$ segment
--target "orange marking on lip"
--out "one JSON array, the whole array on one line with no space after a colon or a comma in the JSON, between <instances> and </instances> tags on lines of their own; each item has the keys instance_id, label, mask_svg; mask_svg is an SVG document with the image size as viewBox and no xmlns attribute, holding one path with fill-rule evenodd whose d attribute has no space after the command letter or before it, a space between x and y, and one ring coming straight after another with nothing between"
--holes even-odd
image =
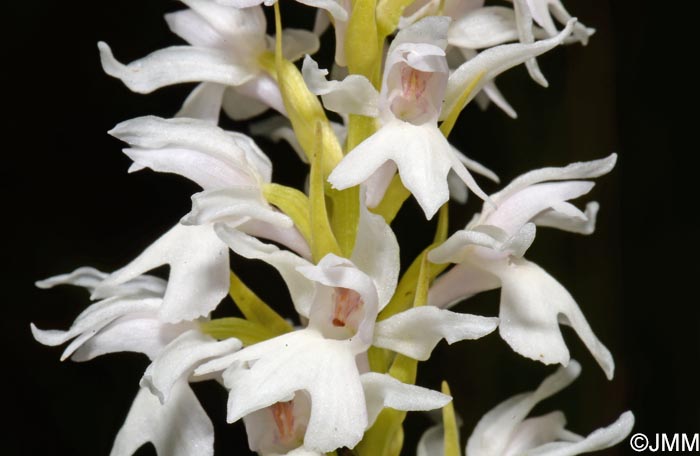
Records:
<instances>
[{"instance_id":1,"label":"orange marking on lip","mask_svg":"<svg viewBox=\"0 0 700 456\"><path fill-rule=\"evenodd\" d=\"M432 75L431 73L423 72L412 68L406 65L401 71L402 96L405 98L411 98L417 100L422 96L426 89L428 81Z\"/></svg>"},{"instance_id":2,"label":"orange marking on lip","mask_svg":"<svg viewBox=\"0 0 700 456\"><path fill-rule=\"evenodd\" d=\"M345 327L348 319L353 312L360 308L363 302L359 294L353 290L345 288L336 288L334 295L334 308L332 318L332 324L336 327Z\"/></svg>"},{"instance_id":3,"label":"orange marking on lip","mask_svg":"<svg viewBox=\"0 0 700 456\"><path fill-rule=\"evenodd\" d=\"M271 406L274 421L279 431L279 435L282 442L288 442L294 438L294 413L293 415L294 408L293 401L288 401L286 402L278 402Z\"/></svg>"}]
</instances>

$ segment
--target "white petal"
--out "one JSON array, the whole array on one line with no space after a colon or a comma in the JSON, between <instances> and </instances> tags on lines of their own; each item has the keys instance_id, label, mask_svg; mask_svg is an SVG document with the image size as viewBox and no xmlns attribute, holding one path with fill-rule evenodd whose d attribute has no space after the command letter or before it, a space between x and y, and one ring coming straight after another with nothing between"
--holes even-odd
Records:
<instances>
[{"instance_id":1,"label":"white petal","mask_svg":"<svg viewBox=\"0 0 700 456\"><path fill-rule=\"evenodd\" d=\"M533 26L533 19L529 8L525 0L513 0L517 30L521 43L526 44L531 44L535 41ZM541 71L534 57L530 57L525 63L528 72L533 80L544 87L548 87L548 83Z\"/></svg>"},{"instance_id":2,"label":"white petal","mask_svg":"<svg viewBox=\"0 0 700 456\"><path fill-rule=\"evenodd\" d=\"M595 184L588 181L568 181L566 182L552 182L533 185L522 190L505 200L500 201L497 209L482 220L483 223L499 227L510 236L514 235L526 224L543 211L560 206L562 202L579 197L589 192Z\"/></svg>"},{"instance_id":3,"label":"white petal","mask_svg":"<svg viewBox=\"0 0 700 456\"><path fill-rule=\"evenodd\" d=\"M533 57L548 51L561 43L570 32L574 23L569 23L561 33L555 37L530 44L510 44L498 46L484 51L462 65L452 73L449 79L445 95L445 103L441 112L443 117L452 111L455 104L467 86L479 77L479 81L472 91L465 104L469 102L481 89L485 84L501 73Z\"/></svg>"},{"instance_id":4,"label":"white petal","mask_svg":"<svg viewBox=\"0 0 700 456\"><path fill-rule=\"evenodd\" d=\"M334 23L335 50L334 57L334 61L336 65L336 68L343 68L347 67L347 62L345 52L345 44L347 33L347 29L348 25L347 21L336 21ZM351 11L352 7L351 0L340 0L347 11Z\"/></svg>"},{"instance_id":5,"label":"white petal","mask_svg":"<svg viewBox=\"0 0 700 456\"><path fill-rule=\"evenodd\" d=\"M560 436L568 435L568 432L564 428L566 424L566 418L561 411L555 411L542 416L526 419L519 424L511 436L508 447L505 451L503 456L511 456L521 455L527 451L540 445L558 440Z\"/></svg>"},{"instance_id":6,"label":"white petal","mask_svg":"<svg viewBox=\"0 0 700 456\"><path fill-rule=\"evenodd\" d=\"M305 55L316 53L320 46L319 37L315 34L307 30L299 29L284 29L282 33L282 42L283 46L282 53L286 59L293 62L299 59Z\"/></svg>"},{"instance_id":7,"label":"white petal","mask_svg":"<svg viewBox=\"0 0 700 456\"><path fill-rule=\"evenodd\" d=\"M60 345L77 337L65 350L61 359L66 359L88 339L96 334L113 321L123 316L138 313L147 313L156 314L161 304L161 300L156 298L148 298L138 297L134 298L114 297L96 303L88 307L77 317L68 331L52 330L40 330L32 323L31 328L34 338L39 342L45 345L52 346Z\"/></svg>"},{"instance_id":8,"label":"white petal","mask_svg":"<svg viewBox=\"0 0 700 456\"><path fill-rule=\"evenodd\" d=\"M560 23L566 23L571 19L571 15L567 11L559 0L526 0L533 18L533 19L551 35L557 34L557 30L552 17L553 15ZM588 44L588 39L596 30L588 28L577 22L573 30L573 39L580 42L584 45Z\"/></svg>"},{"instance_id":9,"label":"white petal","mask_svg":"<svg viewBox=\"0 0 700 456\"><path fill-rule=\"evenodd\" d=\"M180 0L200 16L226 40L229 47L237 50L249 47L249 52L255 54L260 52L264 49L265 43L266 19L262 7L247 8L241 9L224 6L214 1L204 0ZM242 50L238 52L246 52Z\"/></svg>"},{"instance_id":10,"label":"white petal","mask_svg":"<svg viewBox=\"0 0 700 456\"><path fill-rule=\"evenodd\" d=\"M261 181L269 181L271 174L271 165L268 159L251 138L243 134L225 131L206 121L185 118L163 119L153 116L148 116L123 121L108 133L134 147L125 151L135 162L134 171L147 166L157 171L172 172L180 174L194 181L204 188L223 188L238 184L256 185Z\"/></svg>"},{"instance_id":11,"label":"white petal","mask_svg":"<svg viewBox=\"0 0 700 456\"><path fill-rule=\"evenodd\" d=\"M375 327L375 336L373 345L392 350L418 360L423 361L429 358L432 351L440 340L445 339L449 344L468 339L477 339L494 331L498 325L498 318L492 318L466 314L456 313L430 306L424 306L410 309L378 322Z\"/></svg>"},{"instance_id":12,"label":"white petal","mask_svg":"<svg viewBox=\"0 0 700 456\"><path fill-rule=\"evenodd\" d=\"M153 359L172 341L184 332L196 327L196 322L183 322L175 324L164 323L159 320L156 308L154 311L134 313L118 318L103 328L96 334L82 343L71 356L72 361L87 361L104 354L120 352L133 352L142 353Z\"/></svg>"},{"instance_id":13,"label":"white petal","mask_svg":"<svg viewBox=\"0 0 700 456\"><path fill-rule=\"evenodd\" d=\"M236 253L246 258L262 260L276 268L286 283L296 310L304 317L308 317L313 300L314 292L314 284L297 271L297 267L311 265L308 261L288 251L284 251L273 245L263 243L244 233L221 224L216 224L215 229L219 237Z\"/></svg>"},{"instance_id":14,"label":"white petal","mask_svg":"<svg viewBox=\"0 0 700 456\"><path fill-rule=\"evenodd\" d=\"M449 192L447 184L447 175L452 165L450 145L435 126L418 126L397 120L384 126L346 155L329 176L328 180L336 189L345 189L365 181L386 161L391 160L397 165L403 184L409 189L423 209L429 220L449 198Z\"/></svg>"},{"instance_id":15,"label":"white petal","mask_svg":"<svg viewBox=\"0 0 700 456\"><path fill-rule=\"evenodd\" d=\"M90 267L81 267L70 273L56 276L40 281L36 282L36 286L40 288L51 288L57 285L72 285L84 287L91 292L91 299L101 299L119 296L124 296L149 298L162 297L165 291L167 283L163 279L149 275L141 275L125 283L111 287L105 286L102 283L109 275ZM100 290L99 294L95 291L99 286Z\"/></svg>"},{"instance_id":16,"label":"white petal","mask_svg":"<svg viewBox=\"0 0 700 456\"><path fill-rule=\"evenodd\" d=\"M293 226L292 220L284 214L272 208L265 200L259 187L237 186L215 190L210 190L198 193L192 196L192 211L183 218L181 223L188 225L200 225L220 222L229 223L235 226L248 220L253 219L265 222L282 227L289 228Z\"/></svg>"},{"instance_id":17,"label":"white petal","mask_svg":"<svg viewBox=\"0 0 700 456\"><path fill-rule=\"evenodd\" d=\"M484 415L477 424L467 443L466 454L473 456L502 456L510 441L525 418L538 403L562 390L577 378L581 370L580 366L576 361L572 360L568 367L560 367L556 372L545 379L535 391L519 394L501 403Z\"/></svg>"},{"instance_id":18,"label":"white petal","mask_svg":"<svg viewBox=\"0 0 700 456\"><path fill-rule=\"evenodd\" d=\"M129 172L134 172L145 168L149 168L157 172L171 173L178 174L194 182L204 189L224 189L233 185L248 184L255 182L254 178L239 167L233 166L207 154L196 150L171 148L153 149L127 148L122 151L135 163L130 167Z\"/></svg>"},{"instance_id":19,"label":"white petal","mask_svg":"<svg viewBox=\"0 0 700 456\"><path fill-rule=\"evenodd\" d=\"M495 182L499 184L500 180L496 174L488 168L481 164L469 158L452 145L453 152L459 160L461 162L465 165L466 168Z\"/></svg>"},{"instance_id":20,"label":"white petal","mask_svg":"<svg viewBox=\"0 0 700 456\"><path fill-rule=\"evenodd\" d=\"M357 235L351 259L356 266L372 278L378 295L378 308L380 312L393 296L397 284L400 266L399 245L394 233L381 216L369 212L364 204L360 204L360 216Z\"/></svg>"},{"instance_id":21,"label":"white petal","mask_svg":"<svg viewBox=\"0 0 700 456\"><path fill-rule=\"evenodd\" d=\"M329 81L325 78L329 71L319 69L318 65L308 54L303 61L302 73L305 81L312 93L322 96L323 103L326 109L343 114L357 114L372 117L378 116L378 93L366 77L358 75L350 75L341 81Z\"/></svg>"},{"instance_id":22,"label":"white petal","mask_svg":"<svg viewBox=\"0 0 700 456\"><path fill-rule=\"evenodd\" d=\"M249 98L256 100L274 109L283 115L287 115L279 88L276 82L268 74L259 74L239 86L230 88ZM232 100L224 99L224 108L227 112L231 112L231 117L235 119L243 119L242 114L244 110L250 112L258 108L250 108L235 107L231 106ZM237 115L232 115L237 112Z\"/></svg>"},{"instance_id":23,"label":"white petal","mask_svg":"<svg viewBox=\"0 0 700 456\"><path fill-rule=\"evenodd\" d=\"M432 16L421 19L398 33L392 42L387 55L390 54L402 44L411 43L417 43L433 45L444 50L447 45L447 34L450 23L450 18L442 16Z\"/></svg>"},{"instance_id":24,"label":"white petal","mask_svg":"<svg viewBox=\"0 0 700 456\"><path fill-rule=\"evenodd\" d=\"M440 5L440 2L436 0L416 0L405 8L402 15L399 19L398 29L400 30L405 28L425 17L436 15L438 9Z\"/></svg>"},{"instance_id":25,"label":"white petal","mask_svg":"<svg viewBox=\"0 0 700 456\"><path fill-rule=\"evenodd\" d=\"M598 202L589 202L586 206L585 213L580 213L580 215L568 215L560 211L553 209L545 211L536 216L532 221L538 226L551 227L570 232L589 235L595 231L596 219L599 208Z\"/></svg>"},{"instance_id":26,"label":"white petal","mask_svg":"<svg viewBox=\"0 0 700 456\"><path fill-rule=\"evenodd\" d=\"M153 361L146 370L140 382L142 387L147 387L164 405L168 400L172 389L180 380L187 381L190 375L198 365L209 359L239 350L243 346L239 340L234 338L218 341L194 329L184 333L170 343Z\"/></svg>"},{"instance_id":27,"label":"white petal","mask_svg":"<svg viewBox=\"0 0 700 456\"><path fill-rule=\"evenodd\" d=\"M323 456L321 452L311 450L301 447L299 447L285 454L287 455L284 456Z\"/></svg>"},{"instance_id":28,"label":"white petal","mask_svg":"<svg viewBox=\"0 0 700 456\"><path fill-rule=\"evenodd\" d=\"M156 51L127 65L121 63L115 59L108 45L103 42L98 42L102 67L106 73L121 80L131 90L138 93L149 93L159 88L175 84L189 82L212 82L232 86L241 85L256 75L258 70L233 62L226 51L209 48L201 48L189 46L173 46Z\"/></svg>"},{"instance_id":29,"label":"white petal","mask_svg":"<svg viewBox=\"0 0 700 456\"><path fill-rule=\"evenodd\" d=\"M472 256L473 252L467 249L470 245L482 246L494 250L498 250L502 245L503 239L498 239L494 237L495 233L484 230L465 230L458 231L452 235L443 243L429 252L428 257L429 261L437 264L452 263L461 263L468 259ZM495 255L495 257L503 257L503 255ZM500 229L496 227L492 227L499 231ZM501 233L504 237L506 233Z\"/></svg>"},{"instance_id":30,"label":"white petal","mask_svg":"<svg viewBox=\"0 0 700 456\"><path fill-rule=\"evenodd\" d=\"M360 377L365 395L368 413L368 426L372 426L382 409L386 407L403 411L427 411L441 408L451 401L451 397L436 391L414 385L403 383L387 374L381 374L374 372L364 374Z\"/></svg>"},{"instance_id":31,"label":"white petal","mask_svg":"<svg viewBox=\"0 0 700 456\"><path fill-rule=\"evenodd\" d=\"M172 389L170 401L163 405L147 388L141 388L132 405L124 424L117 435L110 456L130 456L145 443L152 442L159 456L214 456L214 433L212 423L186 381L181 381Z\"/></svg>"},{"instance_id":32,"label":"white petal","mask_svg":"<svg viewBox=\"0 0 700 456\"><path fill-rule=\"evenodd\" d=\"M500 277L502 283L499 330L502 337L515 351L526 357L548 364L559 363L565 365L569 363L569 352L562 337L559 326L560 322L571 325L602 368L609 379L613 378L614 366L612 356L606 347L596 337L577 304L565 288L537 265L522 259L511 259L510 265L500 262L493 262L492 272Z\"/></svg>"},{"instance_id":33,"label":"white petal","mask_svg":"<svg viewBox=\"0 0 700 456\"><path fill-rule=\"evenodd\" d=\"M606 427L597 430L588 435L585 439L575 443L567 442L555 442L547 444L529 451L523 454L530 456L572 456L604 449L609 448L623 441L633 429L635 419L631 411L627 411L620 416L614 423Z\"/></svg>"},{"instance_id":34,"label":"white petal","mask_svg":"<svg viewBox=\"0 0 700 456\"><path fill-rule=\"evenodd\" d=\"M452 170L448 174L447 180L451 199L461 204L466 204L468 197L468 191L466 186L459 176Z\"/></svg>"},{"instance_id":35,"label":"white petal","mask_svg":"<svg viewBox=\"0 0 700 456\"><path fill-rule=\"evenodd\" d=\"M308 329L283 335L246 348L228 358L234 362L254 362L250 368L233 368L223 374L225 383L231 390L228 406L228 421L233 422L247 414L280 401L289 400L296 391L305 390L311 398L311 413L304 441L305 448L317 451L328 452L343 446L352 448L359 442L367 426L367 414L362 386L353 355L347 341L325 339L316 331Z\"/></svg>"},{"instance_id":36,"label":"white petal","mask_svg":"<svg viewBox=\"0 0 700 456\"><path fill-rule=\"evenodd\" d=\"M313 29L312 28L313 33L320 37L328 28L331 24L330 17L326 12L321 10L317 10L315 17Z\"/></svg>"},{"instance_id":37,"label":"white petal","mask_svg":"<svg viewBox=\"0 0 700 456\"><path fill-rule=\"evenodd\" d=\"M512 106L508 102L497 87L493 81L490 81L485 84L483 88L483 93L489 98L487 99L491 101L502 110L510 117L514 119L518 117L516 112Z\"/></svg>"},{"instance_id":38,"label":"white petal","mask_svg":"<svg viewBox=\"0 0 700 456\"><path fill-rule=\"evenodd\" d=\"M440 308L448 308L457 303L474 295L487 290L495 289L500 287L500 281L496 276L466 262L456 265L447 272L439 277L430 288L428 296L428 304Z\"/></svg>"},{"instance_id":39,"label":"white petal","mask_svg":"<svg viewBox=\"0 0 700 456\"><path fill-rule=\"evenodd\" d=\"M300 3L317 8L323 9L329 12L333 17L335 21L346 22L348 21L348 13L338 0L298 0Z\"/></svg>"},{"instance_id":40,"label":"white petal","mask_svg":"<svg viewBox=\"0 0 700 456\"><path fill-rule=\"evenodd\" d=\"M499 6L492 6L474 10L450 25L448 36L449 45L471 49L479 49L488 48L519 39L515 21L515 15L512 9Z\"/></svg>"},{"instance_id":41,"label":"white petal","mask_svg":"<svg viewBox=\"0 0 700 456\"><path fill-rule=\"evenodd\" d=\"M223 104L222 106L227 116L234 120L246 120L259 115L269 109L269 106L255 98L245 95L238 90L241 86L237 87L229 87L224 93Z\"/></svg>"},{"instance_id":42,"label":"white petal","mask_svg":"<svg viewBox=\"0 0 700 456\"><path fill-rule=\"evenodd\" d=\"M229 283L229 269L228 250L225 245L216 235L211 226L187 226L178 224L156 241L128 265L110 275L98 289L126 282L137 276L166 263L170 266L169 280L160 311L160 316L164 321L173 323L183 320L190 320L209 314L228 293Z\"/></svg>"},{"instance_id":43,"label":"white petal","mask_svg":"<svg viewBox=\"0 0 700 456\"><path fill-rule=\"evenodd\" d=\"M576 162L564 167L551 167L538 169L522 175L515 179L503 189L497 193L491 195L491 198L496 205L500 205L505 200L521 190L538 183L548 181L555 181L579 179L588 179L598 177L609 173L615 165L617 160L617 154L614 153L605 158L586 162Z\"/></svg>"},{"instance_id":44,"label":"white petal","mask_svg":"<svg viewBox=\"0 0 700 456\"><path fill-rule=\"evenodd\" d=\"M208 121L217 125L222 104L223 96L226 86L220 84L204 82L198 85L188 96L183 105L176 115L178 117L186 117L200 119Z\"/></svg>"},{"instance_id":45,"label":"white petal","mask_svg":"<svg viewBox=\"0 0 700 456\"><path fill-rule=\"evenodd\" d=\"M379 205L385 194L397 170L395 163L391 161L387 161L376 170L364 183L366 202L367 207L374 208Z\"/></svg>"},{"instance_id":46,"label":"white petal","mask_svg":"<svg viewBox=\"0 0 700 456\"><path fill-rule=\"evenodd\" d=\"M309 245L299 231L294 227L287 228L256 220L248 220L237 227L239 231L259 238L271 240L288 248L303 258L309 260L311 259L311 253Z\"/></svg>"},{"instance_id":47,"label":"white petal","mask_svg":"<svg viewBox=\"0 0 700 456\"><path fill-rule=\"evenodd\" d=\"M205 20L198 14L191 10L183 10L172 13L165 14L165 19L171 31L195 47L210 48L224 48L226 44L223 37Z\"/></svg>"},{"instance_id":48,"label":"white petal","mask_svg":"<svg viewBox=\"0 0 700 456\"><path fill-rule=\"evenodd\" d=\"M308 160L291 126L289 120L281 116L275 116L254 123L250 125L250 133L254 136L263 136L268 138L273 142L278 143L282 140L286 141L296 153L303 163L308 163ZM335 132L339 139L344 137ZM341 143L345 141L342 138ZM332 121L332 125L336 125Z\"/></svg>"},{"instance_id":49,"label":"white petal","mask_svg":"<svg viewBox=\"0 0 700 456\"><path fill-rule=\"evenodd\" d=\"M416 456L439 456L444 455L444 429L442 425L437 425L431 427L424 432L417 445Z\"/></svg>"},{"instance_id":50,"label":"white petal","mask_svg":"<svg viewBox=\"0 0 700 456\"><path fill-rule=\"evenodd\" d=\"M526 0L525 3L532 18L551 35L557 34L557 30L549 11L549 5L553 0Z\"/></svg>"},{"instance_id":51,"label":"white petal","mask_svg":"<svg viewBox=\"0 0 700 456\"><path fill-rule=\"evenodd\" d=\"M106 278L108 274L91 267L81 267L69 273L53 276L49 278L35 282L35 285L39 288L44 289L48 289L58 285L72 285L85 288L91 292L100 282Z\"/></svg>"},{"instance_id":52,"label":"white petal","mask_svg":"<svg viewBox=\"0 0 700 456\"><path fill-rule=\"evenodd\" d=\"M457 155L452 152L455 149L450 146L450 152L449 156L452 163L452 169L459 178L463 181L466 186L480 198L488 202L489 199L485 192L480 188L471 174L463 162Z\"/></svg>"}]
</instances>

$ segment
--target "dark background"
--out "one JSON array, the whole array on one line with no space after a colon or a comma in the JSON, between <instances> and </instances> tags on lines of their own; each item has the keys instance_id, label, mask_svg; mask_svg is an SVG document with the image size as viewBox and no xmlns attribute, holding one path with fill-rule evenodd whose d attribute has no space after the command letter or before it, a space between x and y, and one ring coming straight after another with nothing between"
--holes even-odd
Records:
<instances>
[{"instance_id":1,"label":"dark background","mask_svg":"<svg viewBox=\"0 0 700 456\"><path fill-rule=\"evenodd\" d=\"M472 105L463 115L450 139L466 154L495 170L505 183L529 169L603 157L613 151L620 153L617 169L600 179L591 196L602 205L596 233L588 238L542 229L527 256L558 278L575 296L597 335L615 355L616 377L609 383L572 330L563 329L573 357L583 364L583 373L574 385L536 410L542 413L561 407L569 418L569 429L584 434L609 423L630 408L637 417L634 433L700 433L699 316L696 293L698 251L696 81L691 65L696 53L695 11L651 1L566 1L565 5L587 25L598 29L589 46L562 47L539 60L551 87L546 90L531 82L522 66L497 79L501 89L520 115L515 122L493 107L483 113ZM181 8L175 1L125 0L117 2L10 2L6 7L3 76L5 84L4 156L11 161L2 167L6 231L2 283L5 310L2 320L5 392L10 404L2 409L10 423L2 454L107 454L135 394L147 360L139 354L108 355L87 363L59 362L61 348L43 347L31 338L29 321L43 328L65 329L88 303L85 292L67 287L40 292L32 282L88 264L109 272L125 264L187 212L194 185L178 177L148 172L127 175L129 160L119 152L123 145L105 133L120 121L145 114L171 116L191 87L170 87L146 96L134 94L101 71L95 42L107 40L119 60L127 62L178 41L166 28L161 14ZM450 383L463 424L463 442L483 413L513 394L534 388L552 369L520 358L495 334L480 340L437 349L430 363L421 365L419 383L436 388L443 377ZM229 454L246 447L242 424L225 425L225 391L213 383L195 386L216 426L217 454ZM429 242L434 224L419 222L417 206L411 201L397 218L403 260L408 262ZM268 300L289 307L282 283L264 266L246 263L240 274ZM289 149L259 141L275 164L275 180L300 187L305 169ZM459 311L497 315L498 292L491 292L457 306ZM411 454L421 430L430 423L426 417L413 413L408 422L406 454ZM459 229L479 206L473 200L465 207L453 205L451 229ZM307 8L293 21L308 27L313 19ZM604 454L633 454L625 442ZM482 179L488 193L498 188Z\"/></svg>"}]
</instances>

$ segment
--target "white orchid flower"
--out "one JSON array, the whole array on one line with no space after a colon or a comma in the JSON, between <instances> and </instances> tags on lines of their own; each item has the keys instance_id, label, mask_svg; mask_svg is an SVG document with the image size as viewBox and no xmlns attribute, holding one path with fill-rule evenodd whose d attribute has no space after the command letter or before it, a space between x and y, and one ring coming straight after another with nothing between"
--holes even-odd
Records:
<instances>
[{"instance_id":1,"label":"white orchid flower","mask_svg":"<svg viewBox=\"0 0 700 456\"><path fill-rule=\"evenodd\" d=\"M389 48L378 105L382 126L378 131L356 147L340 162L327 179L335 188L344 189L366 181L390 160L395 164L404 184L416 198L428 218L432 217L442 204L450 198L446 175L453 169L469 188L482 198L487 198L438 128L437 122L441 109L449 74L445 53L448 18L432 17L423 20L399 32ZM394 172L393 167L388 173L383 169L380 173L390 179Z\"/></svg>"},{"instance_id":2,"label":"white orchid flower","mask_svg":"<svg viewBox=\"0 0 700 456\"><path fill-rule=\"evenodd\" d=\"M490 196L495 206L485 204L482 212L463 230L456 233L429 254L430 261L437 263L456 263L457 265L439 278L430 290L429 303L442 308L480 292L501 287L500 318L499 331L502 338L519 354L546 364L559 363L566 365L569 361L569 352L560 332L559 323L571 325L610 379L613 375L614 363L610 352L596 337L578 306L566 289L540 267L522 257L534 239L536 225L547 226L580 233L591 233L594 228L597 204L591 202L584 213L566 201L587 194L595 184L591 182L571 179L588 179L607 174L615 164L616 154L604 159L577 163L561 168L543 168L522 175L501 191Z\"/></svg>"},{"instance_id":3,"label":"white orchid flower","mask_svg":"<svg viewBox=\"0 0 700 456\"><path fill-rule=\"evenodd\" d=\"M193 209L182 221L159 239L129 264L108 277L98 289L129 281L152 269L164 264L170 265L170 276L160 317L168 321L190 320L209 314L228 293L229 283L229 256L227 247L213 231L213 223L223 223L254 235L270 239L289 246L303 255L308 255L308 246L289 218L269 205L262 194L262 186L270 181L272 171L270 161L251 139L243 134L227 132L202 120L181 118L165 119L149 116L122 122L109 133L133 146L123 150L134 162L130 169L131 173L148 167L156 171L180 174L201 186L204 191L193 196Z\"/></svg>"},{"instance_id":4,"label":"white orchid flower","mask_svg":"<svg viewBox=\"0 0 700 456\"><path fill-rule=\"evenodd\" d=\"M550 397L566 387L577 378L580 372L580 365L573 359L569 366L560 368L553 374L544 380L537 390L520 394L505 401L487 413L479 422L468 440L465 450L467 456L571 456L605 449L613 446L622 441L631 431L634 424L634 415L630 412L625 412L612 424L583 437L565 429L566 419L562 412L556 411L539 417L527 418L528 415L539 402ZM444 456L444 429L442 425L436 425L425 431L417 446L417 456Z\"/></svg>"},{"instance_id":5,"label":"white orchid flower","mask_svg":"<svg viewBox=\"0 0 700 456\"><path fill-rule=\"evenodd\" d=\"M307 328L283 335L248 347L241 351L207 363L195 371L199 374L222 371L225 384L230 390L227 420L231 422L271 407L272 412L285 413L285 420L276 420L274 424L287 451L302 445L308 451L327 452L343 446L353 448L360 440L364 432L371 424L363 379L381 374L361 374L357 366L356 357L368 349L372 342L372 332L378 309L378 294L372 280L349 261L329 254L318 265L298 268L300 273L316 284ZM399 395L403 400L387 404L405 410L421 410L439 408L449 401L449 397L436 392L408 385L410 392L404 393L403 383L389 385L380 397ZM302 393L308 394L311 404L308 417L284 410L290 406L282 404L291 401ZM296 420L300 420L303 426L299 427ZM231 232L234 237L241 233Z\"/></svg>"},{"instance_id":6,"label":"white orchid flower","mask_svg":"<svg viewBox=\"0 0 700 456\"><path fill-rule=\"evenodd\" d=\"M585 437L580 436L565 429L566 419L562 412L557 411L538 417L526 418L535 406L541 401L555 394L573 382L578 376L581 369L578 363L572 360L567 367L561 367L553 374L546 378L536 390L514 396L500 404L486 414L479 422L468 440L465 452L471 456L513 456L518 455L537 456L571 456L606 449L624 440L631 431L634 424L634 415L629 411L625 412L611 425L597 430Z\"/></svg>"},{"instance_id":7,"label":"white orchid flower","mask_svg":"<svg viewBox=\"0 0 700 456\"><path fill-rule=\"evenodd\" d=\"M573 21L556 37L530 44L512 44L499 46L485 51L463 64L450 75L444 50L446 46L449 19L442 17L428 17L399 32L389 49L379 101L379 115L383 124L377 132L352 150L334 169L328 180L335 188L344 189L371 179L373 191L369 192L370 204L375 203L388 184L397 167L403 183L412 193L423 209L427 217L431 218L443 203L449 199L448 172L453 171L469 189L483 199L488 198L478 186L460 158L449 144L437 127L437 121L455 108L461 95L470 83L477 82L465 103L471 100L499 74L560 44L569 34L573 26Z\"/></svg>"},{"instance_id":8,"label":"white orchid flower","mask_svg":"<svg viewBox=\"0 0 700 456\"><path fill-rule=\"evenodd\" d=\"M293 254L262 243L244 233L221 226L216 230L233 250L244 257L262 259L278 269L288 286L297 311L308 320L308 327L248 347L241 351L204 364L196 372L200 374L223 371L224 382L230 390L228 420L233 421L256 413L251 422L260 423L259 416L267 416L267 424L278 426L277 432L293 432L296 437L287 439L299 445L299 430L292 426L286 431L269 418L279 409L287 409L293 405L275 405L289 402L303 391L310 396L311 405L308 418L299 418L305 425L303 448L309 451L327 452L342 446L354 447L384 406L405 410L424 410L438 408L449 399L444 395L412 385L406 385L383 374L366 372L358 366L358 360L373 343L424 360L442 337L451 342L481 337L497 327L497 319L458 315L441 309L431 308L412 309L375 324L378 313L389 301L396 286L399 268L398 245L392 231L380 216L372 214L363 206L354 250L351 260L328 254L316 266ZM284 449L293 450L291 444Z\"/></svg>"},{"instance_id":9,"label":"white orchid flower","mask_svg":"<svg viewBox=\"0 0 700 456\"><path fill-rule=\"evenodd\" d=\"M156 51L145 57L125 65L115 59L108 45L102 42L98 43L103 69L110 75L120 79L134 92L147 93L165 86L188 82L201 82L188 97L178 115L182 117L200 118L217 123L221 108L234 120L242 120L258 115L270 107L284 114L285 110L279 89L274 79L264 72L260 62L261 54L272 49L273 40L266 35L266 20L261 7L239 8L228 6L214 0L181 0L189 9L167 14L165 18L171 30L190 44L190 46L173 46ZM290 60L295 60L307 53L313 53L319 48L318 38L309 31L295 29L283 30L284 56Z\"/></svg>"},{"instance_id":10,"label":"white orchid flower","mask_svg":"<svg viewBox=\"0 0 700 456\"><path fill-rule=\"evenodd\" d=\"M104 354L126 351L143 353L153 360L142 380L142 386L134 401L123 426L117 435L110 455L115 456L129 456L145 443L152 441L159 455L184 455L213 456L213 425L188 385L194 367L206 359L237 350L241 347L240 341L234 339L218 342L198 331L197 321L189 321L173 324L162 321L158 316L166 288L165 280L150 276L141 276L127 282L102 288L102 300L91 305L77 317L69 330L41 330L32 324L31 329L36 340L45 345L56 346L72 340L63 353L61 360L71 357L74 361L86 361ZM64 284L81 286L93 293L108 275L93 268L83 267L71 273L57 276L36 283L43 289Z\"/></svg>"},{"instance_id":11,"label":"white orchid flower","mask_svg":"<svg viewBox=\"0 0 700 456\"><path fill-rule=\"evenodd\" d=\"M104 287L99 301L90 306L77 317L69 330L40 330L32 323L31 328L36 340L45 345L54 346L60 345L72 340L61 356L61 361L70 358L75 361L87 361L103 354L124 351L142 352L152 359L169 343L183 332L196 327L196 322L189 321L173 324L164 322L159 319L159 311L163 302L162 298L166 288L166 281L153 276L141 276L133 280L116 286ZM93 268L84 267L67 274L60 275L35 283L39 287L45 289L64 284L84 287L92 294L108 275Z\"/></svg>"}]
</instances>

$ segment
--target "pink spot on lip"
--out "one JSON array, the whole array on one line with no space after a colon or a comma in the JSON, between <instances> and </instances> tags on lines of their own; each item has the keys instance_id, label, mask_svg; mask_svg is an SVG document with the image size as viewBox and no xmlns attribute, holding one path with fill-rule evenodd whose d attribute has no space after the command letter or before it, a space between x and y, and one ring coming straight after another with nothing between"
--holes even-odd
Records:
<instances>
[{"instance_id":1,"label":"pink spot on lip","mask_svg":"<svg viewBox=\"0 0 700 456\"><path fill-rule=\"evenodd\" d=\"M405 66L401 71L402 96L405 98L410 98L417 100L422 96L426 89L428 80L432 77L432 73L416 70L409 66Z\"/></svg>"},{"instance_id":2,"label":"pink spot on lip","mask_svg":"<svg viewBox=\"0 0 700 456\"><path fill-rule=\"evenodd\" d=\"M294 437L294 406L293 401L288 401L286 402L278 402L271 406L274 421L279 431L280 440L285 443L291 441Z\"/></svg>"},{"instance_id":3,"label":"pink spot on lip","mask_svg":"<svg viewBox=\"0 0 700 456\"><path fill-rule=\"evenodd\" d=\"M334 295L334 308L332 318L332 324L336 327L345 327L351 315L362 306L363 302L359 294L353 290L345 288L336 288Z\"/></svg>"}]
</instances>

